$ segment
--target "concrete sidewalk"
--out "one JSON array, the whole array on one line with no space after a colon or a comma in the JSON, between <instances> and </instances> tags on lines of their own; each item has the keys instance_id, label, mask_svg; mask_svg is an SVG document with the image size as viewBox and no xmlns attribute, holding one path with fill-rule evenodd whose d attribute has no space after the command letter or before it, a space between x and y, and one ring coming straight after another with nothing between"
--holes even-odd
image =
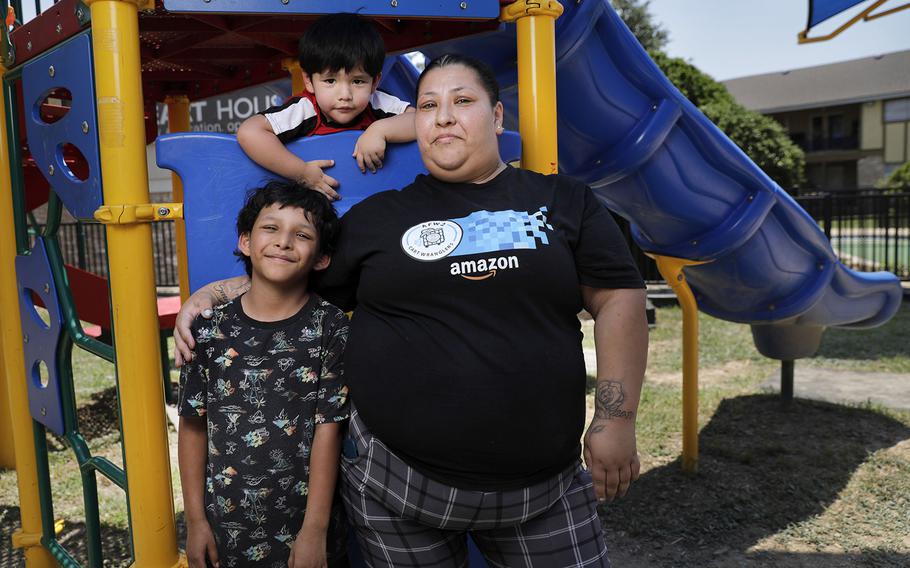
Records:
<instances>
[{"instance_id":1,"label":"concrete sidewalk","mask_svg":"<svg viewBox=\"0 0 910 568\"><path fill-rule=\"evenodd\" d=\"M895 373L865 372L818 368L800 365L800 361L796 361L794 372L794 397L855 405L870 402L901 410L910 410L910 373ZM593 349L584 349L584 355L587 372L591 377L596 376L596 357ZM780 392L780 372L770 376L759 386L771 392Z\"/></svg>"},{"instance_id":2,"label":"concrete sidewalk","mask_svg":"<svg viewBox=\"0 0 910 568\"><path fill-rule=\"evenodd\" d=\"M827 401L835 403L858 404L869 402L900 410L910 410L910 373L888 373L866 372L815 368L802 365L796 360L794 378L794 397L799 398ZM780 391L780 376L776 373L760 386L776 393Z\"/></svg>"}]
</instances>

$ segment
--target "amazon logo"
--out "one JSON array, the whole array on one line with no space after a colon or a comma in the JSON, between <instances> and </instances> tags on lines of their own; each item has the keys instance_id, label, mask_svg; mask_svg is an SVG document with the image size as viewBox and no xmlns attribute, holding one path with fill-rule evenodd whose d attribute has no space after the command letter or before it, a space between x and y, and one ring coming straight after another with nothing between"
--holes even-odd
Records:
<instances>
[{"instance_id":1,"label":"amazon logo","mask_svg":"<svg viewBox=\"0 0 910 568\"><path fill-rule=\"evenodd\" d=\"M498 271L509 269L518 268L520 264L516 255L485 258L473 260L466 260L458 262L454 262L450 264L450 274L454 276L460 276L466 279L475 281L484 280L495 277Z\"/></svg>"}]
</instances>

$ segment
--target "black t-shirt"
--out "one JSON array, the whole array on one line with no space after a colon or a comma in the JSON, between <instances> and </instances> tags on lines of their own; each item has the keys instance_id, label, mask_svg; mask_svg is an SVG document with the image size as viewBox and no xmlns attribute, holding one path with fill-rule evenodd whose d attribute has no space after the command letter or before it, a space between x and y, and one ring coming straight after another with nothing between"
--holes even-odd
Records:
<instances>
[{"instance_id":1,"label":"black t-shirt","mask_svg":"<svg viewBox=\"0 0 910 568\"><path fill-rule=\"evenodd\" d=\"M566 176L547 176L509 167L490 182L479 184L449 184L421 175L406 189L380 193L353 207L343 218L339 245L330 267L319 281L320 294L345 309L356 305L345 360L346 376L353 400L369 429L412 466L449 485L468 489L495 490L522 487L558 473L578 457L585 412L585 371L577 313L583 308L579 284L602 288L640 288L644 286L625 242L612 217L586 186Z\"/></svg>"}]
</instances>

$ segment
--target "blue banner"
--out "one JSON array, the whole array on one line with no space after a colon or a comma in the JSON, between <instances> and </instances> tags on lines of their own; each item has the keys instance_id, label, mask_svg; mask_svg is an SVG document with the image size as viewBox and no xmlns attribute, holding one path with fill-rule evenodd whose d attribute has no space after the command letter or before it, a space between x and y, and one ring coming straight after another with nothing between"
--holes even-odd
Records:
<instances>
[{"instance_id":1,"label":"blue banner","mask_svg":"<svg viewBox=\"0 0 910 568\"><path fill-rule=\"evenodd\" d=\"M814 26L866 0L809 0L809 13L807 29L811 29Z\"/></svg>"}]
</instances>

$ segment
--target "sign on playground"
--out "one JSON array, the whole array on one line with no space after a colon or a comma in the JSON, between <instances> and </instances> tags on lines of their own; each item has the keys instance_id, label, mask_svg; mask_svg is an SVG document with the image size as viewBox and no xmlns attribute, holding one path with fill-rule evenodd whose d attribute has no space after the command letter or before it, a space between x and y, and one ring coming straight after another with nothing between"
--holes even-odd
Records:
<instances>
[{"instance_id":1,"label":"sign on playground","mask_svg":"<svg viewBox=\"0 0 910 568\"><path fill-rule=\"evenodd\" d=\"M276 81L209 98L190 102L190 129L195 132L210 132L234 134L245 119L272 106L280 104L290 96L291 91L290 78ZM157 116L158 134L168 133L168 105L157 103Z\"/></svg>"}]
</instances>

